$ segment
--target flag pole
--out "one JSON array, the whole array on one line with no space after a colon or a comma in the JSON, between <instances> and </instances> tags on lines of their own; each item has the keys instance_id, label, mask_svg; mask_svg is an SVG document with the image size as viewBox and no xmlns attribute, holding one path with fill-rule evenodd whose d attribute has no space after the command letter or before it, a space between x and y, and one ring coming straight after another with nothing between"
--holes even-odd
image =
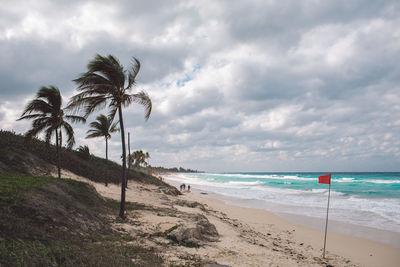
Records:
<instances>
[{"instance_id":1,"label":"flag pole","mask_svg":"<svg viewBox=\"0 0 400 267\"><path fill-rule=\"evenodd\" d=\"M323 254L323 258L325 258L326 241L327 234L328 220L329 205L330 197L330 192L331 182L329 182L328 200L327 208L326 221L325 230L324 245Z\"/></svg>"}]
</instances>

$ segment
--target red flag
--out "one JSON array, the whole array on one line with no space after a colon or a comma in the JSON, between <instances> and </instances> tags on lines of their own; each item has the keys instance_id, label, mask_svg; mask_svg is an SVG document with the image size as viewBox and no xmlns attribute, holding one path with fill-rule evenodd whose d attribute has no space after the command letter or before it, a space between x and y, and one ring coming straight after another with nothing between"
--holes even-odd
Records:
<instances>
[{"instance_id":1,"label":"red flag","mask_svg":"<svg viewBox=\"0 0 400 267\"><path fill-rule=\"evenodd\" d=\"M331 174L326 174L328 175L319 176L319 183L330 184L331 180Z\"/></svg>"}]
</instances>

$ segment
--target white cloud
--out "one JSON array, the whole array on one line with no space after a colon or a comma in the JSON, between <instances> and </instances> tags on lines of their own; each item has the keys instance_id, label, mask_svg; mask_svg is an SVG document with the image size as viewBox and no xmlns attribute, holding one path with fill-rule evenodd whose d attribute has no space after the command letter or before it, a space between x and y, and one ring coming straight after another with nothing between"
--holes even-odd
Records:
<instances>
[{"instance_id":1,"label":"white cloud","mask_svg":"<svg viewBox=\"0 0 400 267\"><path fill-rule=\"evenodd\" d=\"M384 171L400 164L400 91L398 86L400 79L400 21L397 17L400 7L396 1L383 1L370 5L361 1L247 1L243 2L219 1L122 1L43 1L10 2L0 7L0 51L3 56L0 66L1 85L0 122L2 129L13 129L22 133L30 126L29 122L15 122L26 102L40 86L53 84L61 88L65 102L73 93L73 79L85 70L85 66L95 53L115 54L126 67L133 55L142 61L137 90L147 90L153 101L153 114L148 122L144 122L142 106L134 105L124 110L127 131L131 132L133 148L149 151L152 157L150 163L155 165L182 166L197 169L227 171L273 171L318 170L332 167L339 171L349 166L365 171L370 165ZM98 155L104 155L104 143L102 139L85 140L86 125L75 125L78 145L89 144L91 151ZM110 147L110 156L119 162L120 149L119 135L114 135Z\"/></svg>"}]
</instances>

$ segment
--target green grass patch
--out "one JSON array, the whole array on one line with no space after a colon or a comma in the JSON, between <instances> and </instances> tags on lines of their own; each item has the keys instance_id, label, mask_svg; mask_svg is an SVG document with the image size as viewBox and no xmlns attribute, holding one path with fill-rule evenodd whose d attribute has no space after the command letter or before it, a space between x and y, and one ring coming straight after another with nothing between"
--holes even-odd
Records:
<instances>
[{"instance_id":1,"label":"green grass patch","mask_svg":"<svg viewBox=\"0 0 400 267\"><path fill-rule=\"evenodd\" d=\"M104 201L91 186L84 183L68 179L61 179L49 177L35 177L17 174L0 173L0 266L161 266L164 262L156 251L138 245L136 237L114 231L111 227L108 215L114 212L109 206L110 201L115 206L114 201L108 200ZM133 203L128 205L130 209L144 209L143 205Z\"/></svg>"},{"instance_id":2,"label":"green grass patch","mask_svg":"<svg viewBox=\"0 0 400 267\"><path fill-rule=\"evenodd\" d=\"M49 177L36 177L19 174L0 173L0 201L4 201L8 203L14 202L14 204L22 198L23 194L32 189L39 187L44 184L51 182L55 180L55 178Z\"/></svg>"},{"instance_id":3,"label":"green grass patch","mask_svg":"<svg viewBox=\"0 0 400 267\"><path fill-rule=\"evenodd\" d=\"M32 241L28 240L8 240L4 242L0 242L0 266L94 266L160 266L163 262L162 258L155 252L140 246L117 242L111 242L102 240L101 242L83 242L79 240L70 240L67 245L64 240L58 241L54 240L45 242L36 240Z\"/></svg>"}]
</instances>

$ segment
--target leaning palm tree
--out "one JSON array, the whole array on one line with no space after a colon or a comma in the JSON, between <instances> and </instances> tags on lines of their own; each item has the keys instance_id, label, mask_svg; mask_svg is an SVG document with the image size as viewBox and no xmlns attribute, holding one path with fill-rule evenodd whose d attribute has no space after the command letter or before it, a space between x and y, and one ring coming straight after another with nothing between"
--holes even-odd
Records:
<instances>
[{"instance_id":1,"label":"leaning palm tree","mask_svg":"<svg viewBox=\"0 0 400 267\"><path fill-rule=\"evenodd\" d=\"M62 97L58 88L53 86L46 87L42 86L39 90L35 99L29 102L25 108L21 116L18 120L27 119L33 119L32 127L26 134L26 138L31 138L37 135L44 130L46 143L50 143L52 135L54 134L56 138L56 153L57 161L58 177L61 178L60 156L61 140L61 133L63 128L68 137L67 142L68 147L71 148L75 142L74 137L74 131L70 124L65 120L69 120L73 122L85 122L85 118L73 115L65 115L64 110L62 107Z\"/></svg>"},{"instance_id":2,"label":"leaning palm tree","mask_svg":"<svg viewBox=\"0 0 400 267\"><path fill-rule=\"evenodd\" d=\"M89 62L87 72L83 74L78 78L74 80L77 84L79 93L70 99L69 108L83 110L86 117L97 109L101 108L108 104L110 109L108 117L113 120L118 111L122 148L122 167L121 190L121 203L119 216L125 219L125 196L126 174L126 147L123 114L122 109L134 102L138 103L144 106L145 110L145 119L147 120L150 116L152 108L152 102L148 95L143 91L134 94L130 94L130 90L136 85L136 77L140 69L140 61L133 57L133 63L131 69L126 71L117 59L113 55L103 56L97 54L93 60Z\"/></svg>"},{"instance_id":3,"label":"leaning palm tree","mask_svg":"<svg viewBox=\"0 0 400 267\"><path fill-rule=\"evenodd\" d=\"M105 137L106 147L105 153L106 157L107 162L108 160L108 141L111 137L111 133L113 133L119 131L119 129L117 126L118 122L112 124L112 120L111 120L101 113L98 117L97 115L96 121L91 122L90 125L91 129L88 130L86 138ZM105 186L108 186L107 176L106 174L105 182Z\"/></svg>"}]
</instances>

